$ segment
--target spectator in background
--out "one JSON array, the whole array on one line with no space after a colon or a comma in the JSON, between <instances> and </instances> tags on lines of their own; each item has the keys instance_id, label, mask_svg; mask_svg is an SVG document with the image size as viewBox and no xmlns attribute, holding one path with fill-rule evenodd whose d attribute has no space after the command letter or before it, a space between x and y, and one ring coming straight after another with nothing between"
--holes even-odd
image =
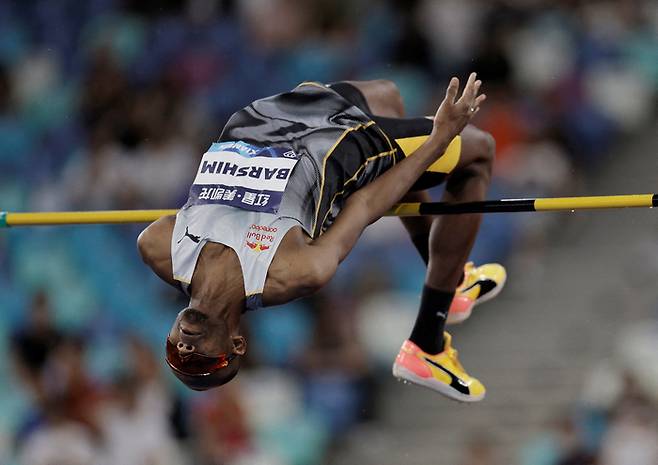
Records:
<instances>
[{"instance_id":1,"label":"spectator in background","mask_svg":"<svg viewBox=\"0 0 658 465\"><path fill-rule=\"evenodd\" d=\"M52 190L65 200L66 209L92 210L96 209L129 208L135 206L137 194L135 187L127 180L129 157L113 137L111 123L105 119L98 122L90 129L87 144L69 162L63 170L60 182L53 186Z\"/></svg>"},{"instance_id":2,"label":"spectator in background","mask_svg":"<svg viewBox=\"0 0 658 465\"><path fill-rule=\"evenodd\" d=\"M152 348L136 335L132 335L127 338L125 346L127 351L126 355L131 376L137 380L137 401L144 410L151 411L155 415L159 416L159 421L168 436L175 433L178 438L187 438L187 426L183 418L186 412L185 405L180 397L168 387L163 376L161 362L154 352Z\"/></svg>"},{"instance_id":3,"label":"spectator in background","mask_svg":"<svg viewBox=\"0 0 658 465\"><path fill-rule=\"evenodd\" d=\"M105 465L101 462L100 449L92 434L83 425L67 416L67 399L57 396L53 396L46 400L43 405L44 422L41 427L32 434L20 448L18 456L18 463L26 465Z\"/></svg>"},{"instance_id":4,"label":"spectator in background","mask_svg":"<svg viewBox=\"0 0 658 465\"><path fill-rule=\"evenodd\" d=\"M311 411L323 417L331 433L335 436L346 431L358 420L366 401L367 395L372 397L372 392L368 392L369 371L364 349L357 334L355 312L349 310L353 307L347 298L337 293L326 292L312 297L310 313L315 317L314 334L307 348L303 350L299 364L304 380L304 388L307 406Z\"/></svg>"},{"instance_id":5,"label":"spectator in background","mask_svg":"<svg viewBox=\"0 0 658 465\"><path fill-rule=\"evenodd\" d=\"M493 439L484 434L480 433L475 433L470 438L466 446L464 453L464 457L460 463L460 465L496 465L500 463L496 456Z\"/></svg>"},{"instance_id":6,"label":"spectator in background","mask_svg":"<svg viewBox=\"0 0 658 465\"><path fill-rule=\"evenodd\" d=\"M261 50L285 50L296 47L313 33L312 24L313 12L313 3L300 0L269 0L261 1L247 0L239 3L239 9L243 23L248 31L250 40ZM283 23L286 27L280 27Z\"/></svg>"},{"instance_id":7,"label":"spectator in background","mask_svg":"<svg viewBox=\"0 0 658 465\"><path fill-rule=\"evenodd\" d=\"M164 383L161 370L161 365L150 347L136 335L131 335L125 338L124 345L128 362L128 366L132 375L137 381L140 387L138 390L143 392L145 397L150 399L149 402L154 409L166 411L171 402L168 390Z\"/></svg>"},{"instance_id":8,"label":"spectator in background","mask_svg":"<svg viewBox=\"0 0 658 465\"><path fill-rule=\"evenodd\" d=\"M645 393L641 386L628 372L623 379L623 387L614 404L610 407L608 427L603 436L600 448L600 465L653 465L658 464L658 444L656 440L658 436L658 410Z\"/></svg>"},{"instance_id":9,"label":"spectator in background","mask_svg":"<svg viewBox=\"0 0 658 465\"><path fill-rule=\"evenodd\" d=\"M126 176L122 181L131 186L137 194L133 208L169 208L178 204L185 197L188 185L192 180L194 169L199 161L201 152L195 153L195 146L183 137L180 130L183 124L180 106L182 101L178 87L171 82L163 81L142 90L133 103L129 117L139 138L138 145L127 162Z\"/></svg>"},{"instance_id":10,"label":"spectator in background","mask_svg":"<svg viewBox=\"0 0 658 465\"><path fill-rule=\"evenodd\" d=\"M127 76L120 67L112 50L108 47L99 47L90 54L90 61L82 85L80 100L80 117L85 128L90 132L100 124L110 127L110 134L113 139L119 140L126 146L132 146L136 145L133 135L126 127L126 116L135 93L131 91Z\"/></svg>"},{"instance_id":11,"label":"spectator in background","mask_svg":"<svg viewBox=\"0 0 658 465\"><path fill-rule=\"evenodd\" d=\"M239 383L226 385L223 389L211 391L196 399L191 409L190 426L195 438L195 448L197 452L197 465L227 465L242 460L254 452L254 440L248 422Z\"/></svg>"},{"instance_id":12,"label":"spectator in background","mask_svg":"<svg viewBox=\"0 0 658 465\"><path fill-rule=\"evenodd\" d=\"M135 465L178 465L183 463L180 449L171 432L168 417L168 409L156 402L145 393L139 377L132 374L125 374L118 377L113 384L111 398L101 406L98 412L98 421L103 441L103 450L108 464Z\"/></svg>"},{"instance_id":13,"label":"spectator in background","mask_svg":"<svg viewBox=\"0 0 658 465\"><path fill-rule=\"evenodd\" d=\"M583 435L581 430L570 413L566 412L554 419L550 425L550 429L534 439L522 448L520 464L525 465L594 465L598 463L596 455L585 446Z\"/></svg>"},{"instance_id":14,"label":"spectator in background","mask_svg":"<svg viewBox=\"0 0 658 465\"><path fill-rule=\"evenodd\" d=\"M601 458L600 465L654 465L658 463L658 444L656 440L658 436L658 417L655 407L646 402L631 400L618 406L613 415L609 429L604 437L601 449Z\"/></svg>"},{"instance_id":15,"label":"spectator in background","mask_svg":"<svg viewBox=\"0 0 658 465\"><path fill-rule=\"evenodd\" d=\"M12 89L11 80L7 68L4 66L0 66L0 115L4 116L12 110Z\"/></svg>"},{"instance_id":16,"label":"spectator in background","mask_svg":"<svg viewBox=\"0 0 658 465\"><path fill-rule=\"evenodd\" d=\"M11 350L15 367L20 378L28 387L37 400L42 399L44 395L44 389L43 370L51 355L55 351L62 341L64 335L54 326L51 316L50 304L47 293L43 290L35 293L29 308L26 324L22 327L14 331L11 337Z\"/></svg>"},{"instance_id":17,"label":"spectator in background","mask_svg":"<svg viewBox=\"0 0 658 465\"><path fill-rule=\"evenodd\" d=\"M43 373L44 388L48 398L56 397L64 410L64 414L67 418L84 426L97 438L100 434L96 414L97 409L101 404L105 395L102 386L91 378L86 368L86 345L81 337L68 335L60 343L49 359Z\"/></svg>"}]
</instances>

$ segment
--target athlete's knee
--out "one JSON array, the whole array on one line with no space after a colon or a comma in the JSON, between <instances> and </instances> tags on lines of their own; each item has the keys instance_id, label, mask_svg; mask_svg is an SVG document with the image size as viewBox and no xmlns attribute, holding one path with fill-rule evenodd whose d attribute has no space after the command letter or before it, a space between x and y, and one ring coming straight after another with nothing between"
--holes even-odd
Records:
<instances>
[{"instance_id":1,"label":"athlete's knee","mask_svg":"<svg viewBox=\"0 0 658 465\"><path fill-rule=\"evenodd\" d=\"M488 185L491 179L493 166L495 155L495 140L489 133L473 127L469 126L467 131L462 134L462 158L458 166L449 176L447 182L446 189L451 192L461 191L465 186L470 185L475 182L479 185Z\"/></svg>"},{"instance_id":2,"label":"athlete's knee","mask_svg":"<svg viewBox=\"0 0 658 465\"><path fill-rule=\"evenodd\" d=\"M483 158L485 159L485 162L491 166L495 160L495 156L496 144L495 139L491 133L485 131L481 131L481 139L479 143L482 145Z\"/></svg>"},{"instance_id":3,"label":"athlete's knee","mask_svg":"<svg viewBox=\"0 0 658 465\"><path fill-rule=\"evenodd\" d=\"M491 165L493 164L495 157L495 146L496 146L494 137L488 132L472 126L472 135L473 139L472 143L475 149L477 155L476 157L480 162Z\"/></svg>"},{"instance_id":4,"label":"athlete's knee","mask_svg":"<svg viewBox=\"0 0 658 465\"><path fill-rule=\"evenodd\" d=\"M495 139L490 133L469 125L463 134L462 141L463 145L462 149L463 155L466 159L463 167L469 169L476 174L490 176L495 158Z\"/></svg>"},{"instance_id":5,"label":"athlete's knee","mask_svg":"<svg viewBox=\"0 0 658 465\"><path fill-rule=\"evenodd\" d=\"M372 110L376 113L386 113L379 116L398 117L398 118L403 117L405 113L403 100L398 86L392 81L384 79L379 79L377 80L371 81L376 91L373 93L378 103L373 106L381 108L378 112Z\"/></svg>"},{"instance_id":6,"label":"athlete's knee","mask_svg":"<svg viewBox=\"0 0 658 465\"><path fill-rule=\"evenodd\" d=\"M379 85L382 89L382 93L384 94L385 98L392 108L396 109L399 114L399 116L403 116L404 112L404 105L402 97L399 89L397 85L391 80L382 79L378 81Z\"/></svg>"}]
</instances>

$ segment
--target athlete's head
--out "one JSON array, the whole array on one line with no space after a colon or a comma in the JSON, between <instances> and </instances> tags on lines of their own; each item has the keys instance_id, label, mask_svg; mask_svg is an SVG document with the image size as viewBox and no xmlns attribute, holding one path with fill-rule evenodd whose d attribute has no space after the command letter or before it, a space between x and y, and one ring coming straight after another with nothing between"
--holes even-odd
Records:
<instances>
[{"instance_id":1,"label":"athlete's head","mask_svg":"<svg viewBox=\"0 0 658 465\"><path fill-rule=\"evenodd\" d=\"M213 316L194 308L186 308L178 314L166 341L166 360L175 375L185 384L193 390L204 390L222 385L234 378L239 369L240 363L238 356L244 354L246 347L245 339L238 335L231 335L228 325L225 319L219 316Z\"/></svg>"}]
</instances>

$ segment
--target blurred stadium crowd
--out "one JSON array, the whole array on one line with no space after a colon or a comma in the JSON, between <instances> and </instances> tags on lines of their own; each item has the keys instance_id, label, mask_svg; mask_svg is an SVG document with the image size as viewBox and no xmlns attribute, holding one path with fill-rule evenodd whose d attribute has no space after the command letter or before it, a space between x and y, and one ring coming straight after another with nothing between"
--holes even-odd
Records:
<instances>
[{"instance_id":1,"label":"blurred stadium crowd","mask_svg":"<svg viewBox=\"0 0 658 465\"><path fill-rule=\"evenodd\" d=\"M655 369L658 327L655 318L651 321L638 322L625 326L614 339L612 355L593 365L583 380L583 388L579 399L574 399L574 407L556 414L551 422L519 451L519 464L524 465L595 465L652 464L658 462L658 407L658 373Z\"/></svg>"},{"instance_id":2,"label":"blurred stadium crowd","mask_svg":"<svg viewBox=\"0 0 658 465\"><path fill-rule=\"evenodd\" d=\"M476 123L497 139L497 164L491 198L576 193L619 137L641 130L655 114L658 79L658 8L653 1L315 0L163 0L17 1L0 1L0 210L172 208L182 204L201 153L215 139L231 113L254 99L289 89L301 81L386 78L398 83L410 115L434 113L449 76L475 70L483 80L489 98ZM227 388L198 395L185 392L163 371L162 346L173 316L186 303L152 276L138 260L134 241L142 226L21 229L0 233L0 346L13 356L0 358L0 463L35 465L121 464L304 465L324 463L351 425L376 418L377 380L386 377L396 349L411 325L424 270L394 221L386 221L369 233L331 286L336 292L248 317L249 369ZM577 443L572 422L561 422L542 444L527 447L525 464L650 463L616 457L604 441L622 441L630 428L644 429L648 453L656 460L656 412L645 408L640 396L627 395L614 408L614 430ZM487 217L474 254L475 260L522 260L524 253L538 254L555 218ZM597 431L604 431L606 414L600 414Z\"/></svg>"}]
</instances>

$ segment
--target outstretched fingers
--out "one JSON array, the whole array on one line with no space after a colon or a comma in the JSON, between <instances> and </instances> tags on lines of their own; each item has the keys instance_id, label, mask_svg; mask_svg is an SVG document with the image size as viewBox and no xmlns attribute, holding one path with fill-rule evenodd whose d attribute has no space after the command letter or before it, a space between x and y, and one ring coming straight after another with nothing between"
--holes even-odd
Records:
<instances>
[{"instance_id":1,"label":"outstretched fingers","mask_svg":"<svg viewBox=\"0 0 658 465\"><path fill-rule=\"evenodd\" d=\"M453 77L450 81L448 86L446 90L446 96L445 101L451 104L454 104L459 88L459 78Z\"/></svg>"},{"instance_id":2,"label":"outstretched fingers","mask_svg":"<svg viewBox=\"0 0 658 465\"><path fill-rule=\"evenodd\" d=\"M477 76L476 73L471 73L469 77L461 97L457 102L457 105L468 108L473 108L482 82L476 79Z\"/></svg>"},{"instance_id":3,"label":"outstretched fingers","mask_svg":"<svg viewBox=\"0 0 658 465\"><path fill-rule=\"evenodd\" d=\"M479 94L482 83L477 77L476 73L471 73L467 80L460 97L456 100L459 90L459 81L455 76L451 79L447 88L445 97L438 109L434 119L434 124L433 133L438 134L444 134L453 137L461 132L466 125L479 110L481 104L487 97L483 94Z\"/></svg>"},{"instance_id":4,"label":"outstretched fingers","mask_svg":"<svg viewBox=\"0 0 658 465\"><path fill-rule=\"evenodd\" d=\"M477 91L476 84L478 88L480 86L476 83L480 81L475 80L477 76L475 72L471 72L469 76L462 95L460 101L466 100L470 99L474 97Z\"/></svg>"}]
</instances>

